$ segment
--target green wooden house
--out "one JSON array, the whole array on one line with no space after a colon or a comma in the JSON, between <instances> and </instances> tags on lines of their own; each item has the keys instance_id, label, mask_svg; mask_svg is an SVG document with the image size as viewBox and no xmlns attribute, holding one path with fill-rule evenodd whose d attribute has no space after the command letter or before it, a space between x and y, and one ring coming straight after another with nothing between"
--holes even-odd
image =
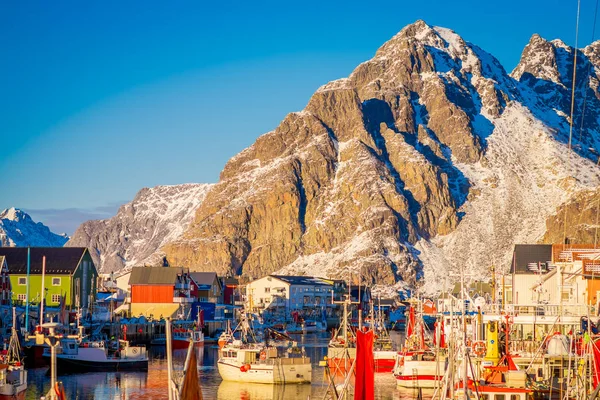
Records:
<instances>
[{"instance_id":1,"label":"green wooden house","mask_svg":"<svg viewBox=\"0 0 600 400\"><path fill-rule=\"evenodd\" d=\"M30 273L27 277L27 259L28 247L0 247L0 256L4 256L8 265L9 276L12 289L12 297L14 304L24 304L28 299L30 304L39 304L43 296L46 306L54 307L59 305L64 297L66 306L73 309L80 308L87 309L89 305L94 303L96 298L98 273L87 248L75 247L30 247ZM45 265L44 289L45 293L42 297L42 266L44 255L46 260Z\"/></svg>"}]
</instances>

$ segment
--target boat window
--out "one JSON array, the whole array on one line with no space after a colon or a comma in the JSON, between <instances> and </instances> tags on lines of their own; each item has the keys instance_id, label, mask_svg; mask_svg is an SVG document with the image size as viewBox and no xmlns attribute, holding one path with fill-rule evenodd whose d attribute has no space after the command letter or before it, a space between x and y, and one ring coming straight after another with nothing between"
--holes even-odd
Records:
<instances>
[{"instance_id":1,"label":"boat window","mask_svg":"<svg viewBox=\"0 0 600 400\"><path fill-rule=\"evenodd\" d=\"M520 400L521 396L516 394L512 394L510 397L510 400Z\"/></svg>"},{"instance_id":2,"label":"boat window","mask_svg":"<svg viewBox=\"0 0 600 400\"><path fill-rule=\"evenodd\" d=\"M495 396L495 400L505 400L505 395L503 394L496 394Z\"/></svg>"},{"instance_id":3,"label":"boat window","mask_svg":"<svg viewBox=\"0 0 600 400\"><path fill-rule=\"evenodd\" d=\"M70 343L69 345L69 349L75 349L75 344L74 343Z\"/></svg>"}]
</instances>

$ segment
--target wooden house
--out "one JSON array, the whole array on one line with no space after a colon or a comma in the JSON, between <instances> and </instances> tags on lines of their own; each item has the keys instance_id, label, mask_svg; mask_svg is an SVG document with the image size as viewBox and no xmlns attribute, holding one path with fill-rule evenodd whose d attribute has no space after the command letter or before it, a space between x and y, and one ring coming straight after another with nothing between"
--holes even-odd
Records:
<instances>
[{"instance_id":1,"label":"wooden house","mask_svg":"<svg viewBox=\"0 0 600 400\"><path fill-rule=\"evenodd\" d=\"M9 275L8 268L5 256L0 256L0 305L4 306L8 306L12 305L11 286Z\"/></svg>"},{"instance_id":2,"label":"wooden house","mask_svg":"<svg viewBox=\"0 0 600 400\"><path fill-rule=\"evenodd\" d=\"M43 298L47 306L58 306L64 297L66 307L87 309L96 299L98 273L87 248L77 247L29 247L29 277L27 273L28 248L22 247L0 247L0 255L5 257L9 273L13 296L13 302L24 304L27 300L33 304L39 304ZM44 282L44 292L42 296L42 268L44 255L46 260Z\"/></svg>"},{"instance_id":3,"label":"wooden house","mask_svg":"<svg viewBox=\"0 0 600 400\"><path fill-rule=\"evenodd\" d=\"M152 317L157 319L161 317L178 317L187 315L194 300L191 296L191 281L188 269L180 267L133 267L129 278L130 296L130 312L132 316L139 316Z\"/></svg>"},{"instance_id":4,"label":"wooden house","mask_svg":"<svg viewBox=\"0 0 600 400\"><path fill-rule=\"evenodd\" d=\"M215 272L190 272L191 284L191 296L199 301L204 302L222 303L223 299L223 287L221 281Z\"/></svg>"}]
</instances>

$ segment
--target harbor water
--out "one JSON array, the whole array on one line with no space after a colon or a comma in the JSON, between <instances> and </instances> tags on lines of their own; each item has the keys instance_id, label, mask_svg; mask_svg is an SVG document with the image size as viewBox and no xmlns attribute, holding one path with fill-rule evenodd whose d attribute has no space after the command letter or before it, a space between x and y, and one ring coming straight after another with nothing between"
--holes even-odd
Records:
<instances>
[{"instance_id":1,"label":"harbor water","mask_svg":"<svg viewBox=\"0 0 600 400\"><path fill-rule=\"evenodd\" d=\"M328 387L324 368L318 365L327 352L329 334L296 335L299 345L304 347L313 364L312 384L298 385L275 385L253 384L222 381L217 370L218 346L210 344L197 348L199 373L204 399L232 399L255 400L280 399L323 399ZM152 347L149 351L150 360L147 372L135 372L88 373L60 375L59 380L63 382L68 399L155 399L167 399L167 361L164 347ZM411 391L402 391L396 387L395 380L391 373L376 374L375 383L375 398L380 400L413 398L417 395ZM46 393L51 386L47 368L29 369L29 385L26 396L27 399L38 399ZM175 350L174 355L174 368L182 369L186 355L186 350ZM400 336L393 331L392 338L397 344L400 340Z\"/></svg>"}]
</instances>

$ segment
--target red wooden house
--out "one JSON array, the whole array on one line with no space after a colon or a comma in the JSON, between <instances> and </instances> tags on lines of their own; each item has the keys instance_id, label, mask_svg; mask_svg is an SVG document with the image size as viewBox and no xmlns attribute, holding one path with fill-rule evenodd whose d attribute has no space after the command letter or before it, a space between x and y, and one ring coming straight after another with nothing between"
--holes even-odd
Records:
<instances>
[{"instance_id":1,"label":"red wooden house","mask_svg":"<svg viewBox=\"0 0 600 400\"><path fill-rule=\"evenodd\" d=\"M193 301L190 292L190 280L188 268L179 267L175 268L167 267L134 267L131 272L129 283L131 298L131 316L143 315L147 317L151 316L155 318L166 317L176 317L181 314L186 315Z\"/></svg>"}]
</instances>

